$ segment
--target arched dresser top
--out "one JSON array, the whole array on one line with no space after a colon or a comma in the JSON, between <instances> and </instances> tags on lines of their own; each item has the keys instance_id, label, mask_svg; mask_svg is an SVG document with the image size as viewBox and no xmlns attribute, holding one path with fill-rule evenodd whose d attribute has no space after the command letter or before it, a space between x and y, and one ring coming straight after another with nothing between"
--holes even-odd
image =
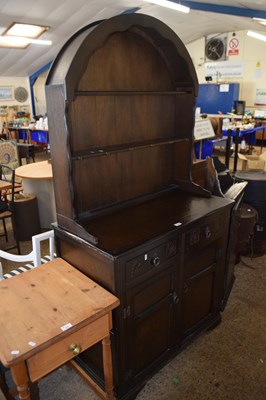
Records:
<instances>
[{"instance_id":1,"label":"arched dresser top","mask_svg":"<svg viewBox=\"0 0 266 400\"><path fill-rule=\"evenodd\" d=\"M57 56L52 65L46 83L48 85L64 85L66 100L71 101L74 95L76 89L90 58L99 49L103 46L110 36L115 33L127 31L139 36L153 46L163 60L171 75L173 87L179 90L186 88L192 90L195 97L197 97L198 89L198 83L196 73L193 64L185 46L173 30L161 21L151 16L140 14L124 14L105 20L95 22L84 27L74 34L66 43Z\"/></svg>"}]
</instances>

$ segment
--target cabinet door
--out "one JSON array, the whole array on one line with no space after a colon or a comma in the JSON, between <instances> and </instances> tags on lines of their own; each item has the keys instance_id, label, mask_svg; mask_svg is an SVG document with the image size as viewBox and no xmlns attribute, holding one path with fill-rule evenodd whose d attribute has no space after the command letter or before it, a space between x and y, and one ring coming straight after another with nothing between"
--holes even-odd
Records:
<instances>
[{"instance_id":1,"label":"cabinet door","mask_svg":"<svg viewBox=\"0 0 266 400\"><path fill-rule=\"evenodd\" d=\"M126 377L129 386L142 380L145 375L150 373L163 360L168 358L172 348L173 315L176 313L179 306L179 295L176 287L178 271L177 259L173 259L164 272L155 276L144 283L133 288L127 294L127 300L125 332L126 373Z\"/></svg>"},{"instance_id":2,"label":"cabinet door","mask_svg":"<svg viewBox=\"0 0 266 400\"><path fill-rule=\"evenodd\" d=\"M182 309L182 323L184 336L187 336L205 323L208 323L218 311L216 303L216 289L215 289L217 278L217 264L214 262L201 272L198 274L191 277L185 281L183 290Z\"/></svg>"},{"instance_id":3,"label":"cabinet door","mask_svg":"<svg viewBox=\"0 0 266 400\"><path fill-rule=\"evenodd\" d=\"M214 324L220 320L220 307L224 287L225 265L225 248L226 242L222 231L225 224L221 225L219 230L217 224L221 223L220 218L214 218L204 221L186 234L186 250L184 260L184 279L182 299L182 322L183 338Z\"/></svg>"}]
</instances>

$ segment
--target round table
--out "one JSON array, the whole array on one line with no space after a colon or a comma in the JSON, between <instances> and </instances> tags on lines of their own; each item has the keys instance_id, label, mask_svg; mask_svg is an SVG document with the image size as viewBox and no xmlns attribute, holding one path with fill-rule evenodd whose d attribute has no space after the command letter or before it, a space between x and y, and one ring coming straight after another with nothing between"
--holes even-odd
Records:
<instances>
[{"instance_id":1,"label":"round table","mask_svg":"<svg viewBox=\"0 0 266 400\"><path fill-rule=\"evenodd\" d=\"M24 189L24 193L32 193L36 195L38 202L38 207L39 211L40 221L41 228L46 229L51 229L51 223L56 222L56 211L54 193L52 166L50 160L40 162L28 164L16 168L15 172L18 177L22 178L22 184Z\"/></svg>"}]
</instances>

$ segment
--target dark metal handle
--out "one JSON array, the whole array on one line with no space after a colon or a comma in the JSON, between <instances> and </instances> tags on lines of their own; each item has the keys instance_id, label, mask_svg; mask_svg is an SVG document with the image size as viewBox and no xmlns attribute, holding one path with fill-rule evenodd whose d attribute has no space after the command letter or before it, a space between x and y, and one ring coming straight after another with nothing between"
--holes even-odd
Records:
<instances>
[{"instance_id":1,"label":"dark metal handle","mask_svg":"<svg viewBox=\"0 0 266 400\"><path fill-rule=\"evenodd\" d=\"M154 266L156 267L160 265L160 258L157 256L155 256L151 258L150 263Z\"/></svg>"},{"instance_id":2,"label":"dark metal handle","mask_svg":"<svg viewBox=\"0 0 266 400\"><path fill-rule=\"evenodd\" d=\"M179 298L177 294L175 293L177 292L173 292L172 295L172 299L174 304L178 304L179 300Z\"/></svg>"},{"instance_id":3,"label":"dark metal handle","mask_svg":"<svg viewBox=\"0 0 266 400\"><path fill-rule=\"evenodd\" d=\"M211 231L209 227L206 227L205 230L205 236L208 240L211 236Z\"/></svg>"}]
</instances>

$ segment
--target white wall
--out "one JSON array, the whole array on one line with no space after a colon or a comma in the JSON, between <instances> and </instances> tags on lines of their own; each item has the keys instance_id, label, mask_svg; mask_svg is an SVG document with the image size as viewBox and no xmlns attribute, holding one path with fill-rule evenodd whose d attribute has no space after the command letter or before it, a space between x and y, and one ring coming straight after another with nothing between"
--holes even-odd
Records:
<instances>
[{"instance_id":1,"label":"white wall","mask_svg":"<svg viewBox=\"0 0 266 400\"><path fill-rule=\"evenodd\" d=\"M266 89L266 42L264 42L246 35L247 31L237 31L228 33L228 44L232 38L237 38L239 42L238 50L238 54L234 55L228 55L227 61L232 62L243 62L244 68L243 78L231 78L223 79L223 77L218 79L218 83L240 83L240 94L239 99L246 101L246 109L250 109L252 111L255 109L261 109L266 110L266 106L262 106L255 105L257 89ZM193 61L198 77L199 83L206 83L205 78L205 38L200 38L186 46L189 53ZM230 49L227 43L227 51Z\"/></svg>"},{"instance_id":2,"label":"white wall","mask_svg":"<svg viewBox=\"0 0 266 400\"><path fill-rule=\"evenodd\" d=\"M46 73L42 75L38 77L38 78L34 84L35 107L36 115L45 115L47 111L46 105L45 86L46 77L47 73Z\"/></svg>"},{"instance_id":3,"label":"white wall","mask_svg":"<svg viewBox=\"0 0 266 400\"><path fill-rule=\"evenodd\" d=\"M30 88L29 81L28 77L0 77L0 86L12 86L13 88L14 89L18 87L23 87L27 90L29 95L27 100L24 102L19 102L14 99L6 101L4 99L4 101L0 99L0 107L5 106L30 106L31 108Z\"/></svg>"},{"instance_id":4,"label":"white wall","mask_svg":"<svg viewBox=\"0 0 266 400\"><path fill-rule=\"evenodd\" d=\"M25 88L28 92L28 97L25 102L21 102L17 101L14 97L10 100L0 100L0 132L2 132L3 124L8 118L8 115L14 115L14 108L12 107L18 108L18 111L22 111L29 112L32 116L31 98L30 94L30 90L29 79L26 77L0 77L0 87L12 87L14 91L16 88L21 87Z\"/></svg>"}]
</instances>

